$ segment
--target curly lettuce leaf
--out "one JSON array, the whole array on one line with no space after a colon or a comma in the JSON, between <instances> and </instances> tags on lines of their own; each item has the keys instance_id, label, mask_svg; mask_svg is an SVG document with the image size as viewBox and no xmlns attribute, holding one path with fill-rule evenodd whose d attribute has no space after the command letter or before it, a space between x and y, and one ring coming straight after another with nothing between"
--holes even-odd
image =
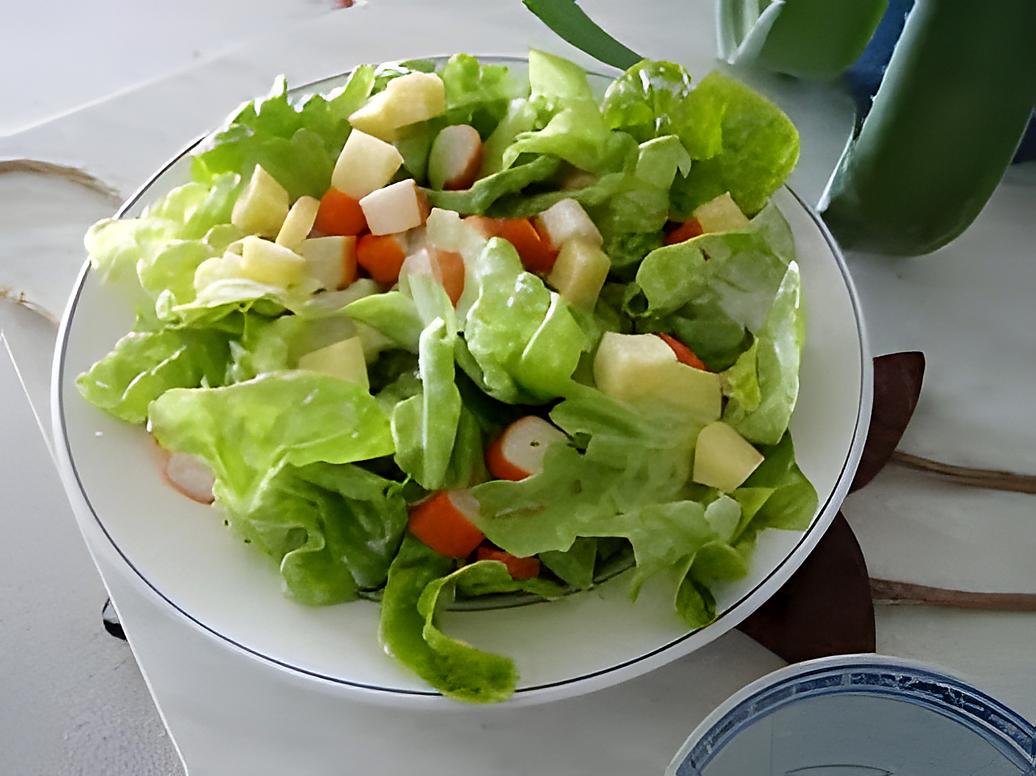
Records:
<instances>
[{"instance_id":1,"label":"curly lettuce leaf","mask_svg":"<svg viewBox=\"0 0 1036 776\"><path fill-rule=\"evenodd\" d=\"M494 130L507 111L511 100L518 97L520 86L506 65L481 63L473 56L466 54L455 54L449 58L440 73L445 87L446 101L446 119L449 124L472 124L484 138Z\"/></svg>"},{"instance_id":2,"label":"curly lettuce leaf","mask_svg":"<svg viewBox=\"0 0 1036 776\"><path fill-rule=\"evenodd\" d=\"M484 703L506 700L513 693L518 677L513 661L508 658L483 651L445 635L436 622L441 599L444 604L453 593L459 577L451 575L455 562L435 552L408 534L389 570L388 579L381 602L379 637L385 650L404 665L445 695L462 701ZM461 569L458 575L486 573L481 570L474 572Z\"/></svg>"},{"instance_id":3,"label":"curly lettuce leaf","mask_svg":"<svg viewBox=\"0 0 1036 776\"><path fill-rule=\"evenodd\" d=\"M334 163L350 130L347 117L366 101L374 87L374 68L367 64L355 69L346 84L330 96L310 95L297 105L289 98L286 81L278 77L267 97L243 104L228 120L225 126L205 141L205 149L192 159L192 175L196 181L211 182L218 174L231 172L247 177L256 164L260 164L287 190L293 199L305 195L320 197L327 189Z\"/></svg>"},{"instance_id":4,"label":"curly lettuce leaf","mask_svg":"<svg viewBox=\"0 0 1036 776\"><path fill-rule=\"evenodd\" d=\"M210 230L223 225L229 225L233 206L238 194L240 179L237 175L229 174L214 177L209 183L192 182L174 189L146 209L139 218L104 219L91 226L83 240L92 266L104 282L115 282L136 273L142 286L154 299L167 287L182 289L193 285L193 270L200 261L219 252L219 243L214 239L210 241ZM177 241L192 241L187 251L200 251L186 256L182 253L171 252ZM198 260L199 254L207 251L208 255Z\"/></svg>"},{"instance_id":5,"label":"curly lettuce leaf","mask_svg":"<svg viewBox=\"0 0 1036 776\"><path fill-rule=\"evenodd\" d=\"M589 344L567 305L555 294L549 291L539 277L524 271L517 253L511 244L497 237L489 241L470 268L470 275L478 294L466 315L463 328L467 352L479 368L481 380L488 394L504 402L542 401L567 391L580 356Z\"/></svg>"},{"instance_id":6,"label":"curly lettuce leaf","mask_svg":"<svg viewBox=\"0 0 1036 776\"><path fill-rule=\"evenodd\" d=\"M794 447L790 433L785 433L779 442L772 446L759 446L759 450L764 456L764 460L743 485L731 494L742 506L744 518L734 539L742 541L764 528L774 528L788 530L803 530L808 527L817 509L818 498L815 490L796 463Z\"/></svg>"},{"instance_id":7,"label":"curly lettuce leaf","mask_svg":"<svg viewBox=\"0 0 1036 776\"><path fill-rule=\"evenodd\" d=\"M246 502L231 500L223 502L232 530L278 561L287 594L306 605L327 605L354 599L358 590L379 589L386 581L390 563L398 551L406 526L408 513L400 484L350 464L338 465L319 462L300 467L282 464L262 479L251 499Z\"/></svg>"},{"instance_id":8,"label":"curly lettuce leaf","mask_svg":"<svg viewBox=\"0 0 1036 776\"><path fill-rule=\"evenodd\" d=\"M149 404L170 389L222 385L226 375L229 356L229 333L215 329L187 329L165 328L155 331L133 331L121 338L110 353L77 378L76 385L83 397L96 406L127 422L142 423L146 420Z\"/></svg>"},{"instance_id":9,"label":"curly lettuce leaf","mask_svg":"<svg viewBox=\"0 0 1036 776\"><path fill-rule=\"evenodd\" d=\"M798 132L788 117L775 105L762 95L734 79L713 71L700 81L684 102L684 112L678 119L681 138L695 162L687 176L676 181L672 191L674 210L684 219L699 205L728 191L744 212L754 214L764 207L772 193L783 183L797 162L799 151Z\"/></svg>"},{"instance_id":10,"label":"curly lettuce leaf","mask_svg":"<svg viewBox=\"0 0 1036 776\"><path fill-rule=\"evenodd\" d=\"M612 129L620 129L634 136L639 143L674 132L673 118L691 90L691 78L683 66L675 63L663 61L644 60L632 66L610 84L602 101L602 110L606 124Z\"/></svg>"},{"instance_id":11,"label":"curly lettuce leaf","mask_svg":"<svg viewBox=\"0 0 1036 776\"><path fill-rule=\"evenodd\" d=\"M500 198L519 192L529 185L550 178L560 168L560 161L546 156L540 156L532 161L504 169L477 180L469 189L461 190L442 191L431 189L421 189L431 206L455 211L463 215L483 214Z\"/></svg>"},{"instance_id":12,"label":"curly lettuce leaf","mask_svg":"<svg viewBox=\"0 0 1036 776\"><path fill-rule=\"evenodd\" d=\"M777 444L787 428L798 396L801 353L800 298L800 280L798 266L793 262L789 266L769 310L766 320L757 333L753 346L757 389L751 385L751 372L746 364L743 390L731 394L723 415L724 420L749 441L759 444Z\"/></svg>"}]
</instances>

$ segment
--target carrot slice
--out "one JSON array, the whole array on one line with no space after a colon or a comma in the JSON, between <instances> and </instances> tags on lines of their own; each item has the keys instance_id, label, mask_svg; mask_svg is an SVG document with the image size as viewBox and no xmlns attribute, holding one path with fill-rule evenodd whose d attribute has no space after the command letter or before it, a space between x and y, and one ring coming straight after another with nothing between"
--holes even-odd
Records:
<instances>
[{"instance_id":1,"label":"carrot slice","mask_svg":"<svg viewBox=\"0 0 1036 776\"><path fill-rule=\"evenodd\" d=\"M350 236L357 236L366 230L367 224L359 201L339 190L332 187L325 193L320 202L314 227L325 235Z\"/></svg>"},{"instance_id":2,"label":"carrot slice","mask_svg":"<svg viewBox=\"0 0 1036 776\"><path fill-rule=\"evenodd\" d=\"M411 533L429 547L446 556L460 558L466 557L484 540L484 535L468 518L477 508L477 502L467 490L455 491L440 491L411 508L408 525Z\"/></svg>"},{"instance_id":3,"label":"carrot slice","mask_svg":"<svg viewBox=\"0 0 1036 776\"><path fill-rule=\"evenodd\" d=\"M669 334L661 333L657 333L657 336L663 340L671 348L679 362L700 370L708 371L706 366L696 354L692 350L679 340Z\"/></svg>"},{"instance_id":4,"label":"carrot slice","mask_svg":"<svg viewBox=\"0 0 1036 776\"><path fill-rule=\"evenodd\" d=\"M557 249L546 241L527 218L494 219L483 216L471 216L464 220L471 223L488 237L500 237L511 243L515 248L525 268L530 272L545 273L551 270L557 257Z\"/></svg>"},{"instance_id":5,"label":"carrot slice","mask_svg":"<svg viewBox=\"0 0 1036 776\"><path fill-rule=\"evenodd\" d=\"M540 569L540 560L535 557L518 557L497 548L484 546L478 548L476 556L477 560L489 560L501 562L506 566L511 577L516 580L523 580L538 577Z\"/></svg>"},{"instance_id":6,"label":"carrot slice","mask_svg":"<svg viewBox=\"0 0 1036 776\"><path fill-rule=\"evenodd\" d=\"M365 269L373 279L380 283L388 285L395 283L398 279L401 267L406 257L406 249L404 241L400 235L374 235L366 234L357 241L356 252L357 263Z\"/></svg>"},{"instance_id":7,"label":"carrot slice","mask_svg":"<svg viewBox=\"0 0 1036 776\"><path fill-rule=\"evenodd\" d=\"M666 245L671 245L683 242L698 236L704 233L703 228L696 218L692 217L667 233L664 241Z\"/></svg>"}]
</instances>

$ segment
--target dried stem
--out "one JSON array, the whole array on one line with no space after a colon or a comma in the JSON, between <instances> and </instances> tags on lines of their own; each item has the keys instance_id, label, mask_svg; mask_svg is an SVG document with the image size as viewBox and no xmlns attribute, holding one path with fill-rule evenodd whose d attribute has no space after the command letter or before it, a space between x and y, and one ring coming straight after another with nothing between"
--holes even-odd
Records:
<instances>
[{"instance_id":1,"label":"dried stem","mask_svg":"<svg viewBox=\"0 0 1036 776\"><path fill-rule=\"evenodd\" d=\"M981 469L953 465L896 450L891 460L900 466L945 477L958 484L994 490L1032 494L1036 494L1036 476L997 470Z\"/></svg>"},{"instance_id":2,"label":"dried stem","mask_svg":"<svg viewBox=\"0 0 1036 776\"><path fill-rule=\"evenodd\" d=\"M118 191L102 180L80 168L40 160L21 158L0 160L0 173L23 173L38 174L57 177L100 194L118 205L123 199Z\"/></svg>"},{"instance_id":3,"label":"dried stem","mask_svg":"<svg viewBox=\"0 0 1036 776\"><path fill-rule=\"evenodd\" d=\"M1036 594L1018 593L985 593L956 590L888 580L871 578L870 583L873 601L878 605L923 605L966 609L1021 612L1036 612Z\"/></svg>"},{"instance_id":4,"label":"dried stem","mask_svg":"<svg viewBox=\"0 0 1036 776\"><path fill-rule=\"evenodd\" d=\"M47 320L55 326L59 323L56 317L50 311L40 304L31 300L22 292L4 287L0 287L0 301L5 299L26 308L32 312L41 316Z\"/></svg>"}]
</instances>

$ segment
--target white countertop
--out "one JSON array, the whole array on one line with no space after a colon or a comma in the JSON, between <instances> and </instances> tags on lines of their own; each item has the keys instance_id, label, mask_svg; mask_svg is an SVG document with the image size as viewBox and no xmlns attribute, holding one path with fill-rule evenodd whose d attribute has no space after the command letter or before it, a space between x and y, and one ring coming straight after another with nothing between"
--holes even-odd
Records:
<instances>
[{"instance_id":1,"label":"white countertop","mask_svg":"<svg viewBox=\"0 0 1036 776\"><path fill-rule=\"evenodd\" d=\"M206 3L192 0L178 5L140 2L131 9L107 1L74 8L55 26L47 6L21 5L0 31L0 66L21 76L6 81L0 131L24 130L0 140L0 157L29 157L82 166L124 193L246 95L260 91L282 69L296 82L344 70L353 61L459 49L517 51L528 41L571 53L524 11L496 5L465 26L431 25L404 0L371 0L370 7L330 13L331 4L309 0ZM484 742L451 765L456 772L519 773L535 768L528 752L531 739L557 773L659 773L684 737L720 700L780 662L738 632L650 676L591 696L545 707L534 715L509 712L434 720L366 708L341 732L346 712L334 697L302 688L206 639L153 599L88 530L87 541L130 630L133 647L192 774L341 773L343 761L357 771L402 773L407 755L392 748L403 737L434 748L436 737L474 733ZM179 772L177 758L129 650L99 627L105 591L88 555L10 361L0 353L0 404L5 407L0 460L0 491L6 493L0 563L0 757L5 774L166 774ZM1014 169L978 222L959 242L932 257L896 262L850 255L876 352L917 347L930 356L925 395L904 446L963 464L1036 470L1036 436L1030 386L1036 374L1035 315L1026 301L1036 282L1035 241L1036 164ZM1032 497L957 488L895 468L845 504L875 576L974 589L1036 592L1030 561L1036 552ZM879 651L940 663L1036 719L1036 676L1028 660L1036 636L1036 615L911 608L877 609ZM17 173L0 176L0 288L14 283L54 310L82 259L78 239L87 223L112 210L110 199L72 184ZM848 114L827 90L765 80L803 130L804 156L795 180L799 190L815 196L841 146ZM623 20L629 44L651 54L707 66L712 49L710 1L698 0L674 29L671 3L642 3L637 21ZM0 301L0 324L44 425L51 323ZM374 11L394 14L392 39L348 39L350 23L364 29ZM623 2L587 0L585 7L605 20L622 18ZM309 725L285 726L291 714L306 714ZM23 67L42 56L63 67ZM471 0L453 2L461 16ZM291 36L275 32L293 21ZM63 118L31 126L84 105Z\"/></svg>"}]
</instances>

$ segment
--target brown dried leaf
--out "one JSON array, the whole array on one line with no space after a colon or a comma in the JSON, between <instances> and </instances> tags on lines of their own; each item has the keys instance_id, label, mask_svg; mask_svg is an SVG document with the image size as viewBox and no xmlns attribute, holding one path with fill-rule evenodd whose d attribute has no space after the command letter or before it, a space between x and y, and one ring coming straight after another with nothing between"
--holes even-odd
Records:
<instances>
[{"instance_id":1,"label":"brown dried leaf","mask_svg":"<svg viewBox=\"0 0 1036 776\"><path fill-rule=\"evenodd\" d=\"M919 400L925 367L924 355L920 352L901 352L876 357L873 362L874 382L873 408L867 437L860 463L850 489L850 493L863 487L873 479L890 460L905 431Z\"/></svg>"},{"instance_id":2,"label":"brown dried leaf","mask_svg":"<svg viewBox=\"0 0 1036 776\"><path fill-rule=\"evenodd\" d=\"M775 595L739 626L740 630L789 663L833 655L875 651L875 623L869 578L864 557L853 531L840 512L825 535L803 564Z\"/></svg>"}]
</instances>

